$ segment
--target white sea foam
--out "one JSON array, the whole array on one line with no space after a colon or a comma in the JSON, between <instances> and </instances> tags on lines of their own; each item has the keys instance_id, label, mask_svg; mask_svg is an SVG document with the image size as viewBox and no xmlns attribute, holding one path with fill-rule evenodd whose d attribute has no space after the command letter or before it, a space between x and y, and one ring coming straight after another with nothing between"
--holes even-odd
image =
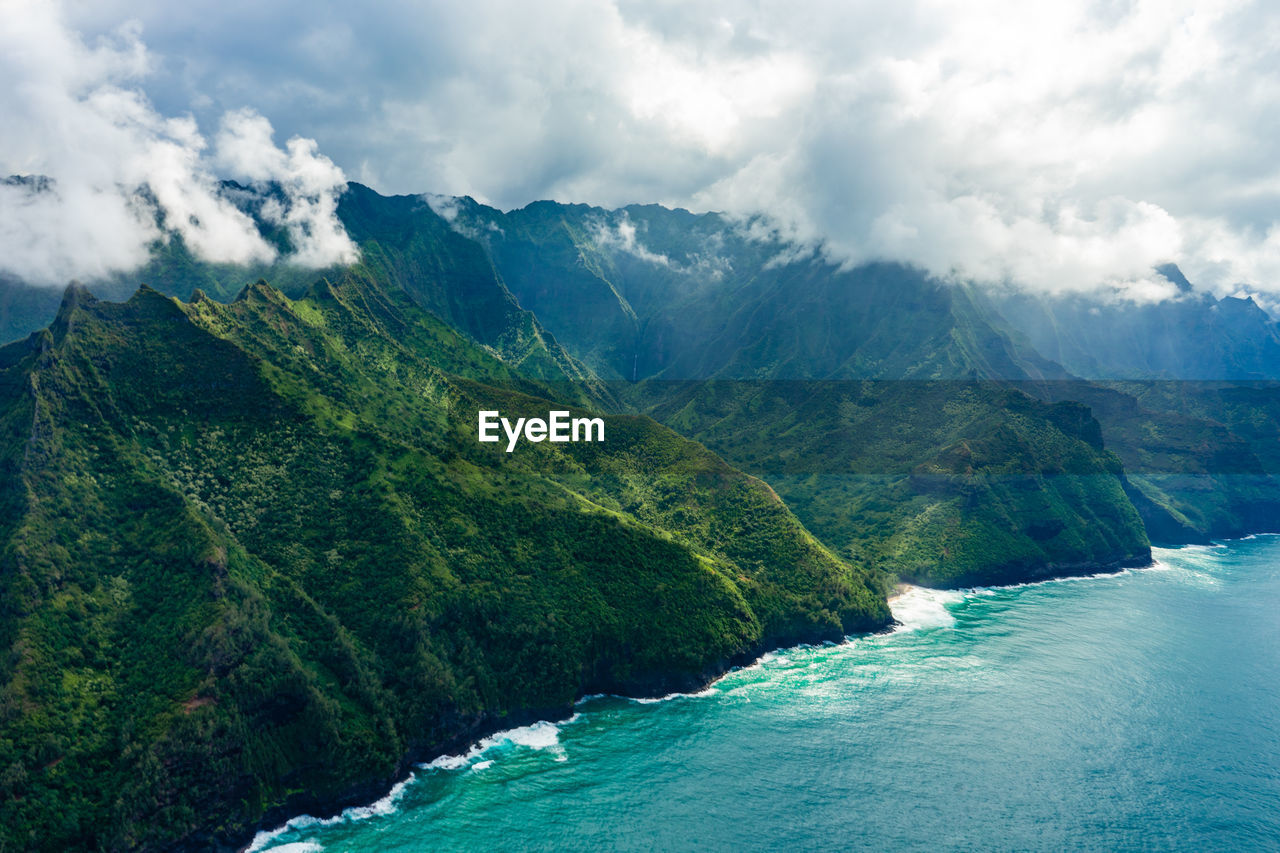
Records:
<instances>
[{"instance_id":1,"label":"white sea foam","mask_svg":"<svg viewBox=\"0 0 1280 853\"><path fill-rule=\"evenodd\" d=\"M955 620L945 605L961 602L965 596L961 592L949 590L937 590L907 585L902 592L890 600L890 608L895 620L900 623L894 631L911 631L923 629L949 627L955 624Z\"/></svg>"},{"instance_id":2,"label":"white sea foam","mask_svg":"<svg viewBox=\"0 0 1280 853\"><path fill-rule=\"evenodd\" d=\"M408 778L394 786L386 796L369 805L349 808L334 817L322 819L307 815L296 816L278 828L257 833L246 853L254 853L269 849L276 853L284 849L293 853L324 849L318 846L296 846L316 843L309 841L271 847L273 840L288 832L328 826L395 813L407 785L414 781L415 775L411 774ZM537 750L552 749L558 762L568 759L559 743L559 725L546 721L540 721L527 726L507 730L482 739L463 755L443 755L428 763L417 765L421 770L454 770L469 766L485 751L501 744L508 743ZM491 759L475 763L472 769L483 770L495 763ZM567 722L577 721L580 715L574 714Z\"/></svg>"},{"instance_id":3,"label":"white sea foam","mask_svg":"<svg viewBox=\"0 0 1280 853\"><path fill-rule=\"evenodd\" d=\"M468 765L478 754L478 750L474 747L468 753L460 755L442 755L430 762L417 765L422 769L429 770L433 769L444 770L450 770L459 769Z\"/></svg>"},{"instance_id":4,"label":"white sea foam","mask_svg":"<svg viewBox=\"0 0 1280 853\"><path fill-rule=\"evenodd\" d=\"M613 694L590 694L576 701L575 706L580 706L595 700L610 698L640 704L655 704L683 698L701 698L716 694L718 690L713 686L709 686L700 691L692 693L675 692L658 697L636 697ZM758 666L764 658L762 658L747 667L732 667L728 672L734 672Z\"/></svg>"},{"instance_id":5,"label":"white sea foam","mask_svg":"<svg viewBox=\"0 0 1280 853\"><path fill-rule=\"evenodd\" d=\"M320 819L307 814L295 817L276 829L257 832L246 853L253 853L270 848L274 851L289 851L294 852L323 850L322 846L310 841L299 842L270 847L272 841L287 832L315 827L325 827L347 822L394 814L398 808L398 803L408 785L416 777L411 773L408 778L396 784L387 795L369 805L348 808L336 816Z\"/></svg>"},{"instance_id":6,"label":"white sea foam","mask_svg":"<svg viewBox=\"0 0 1280 853\"><path fill-rule=\"evenodd\" d=\"M487 750L506 743L538 750L552 749L557 755L557 761L566 758L559 742L560 725L542 720L529 725L503 731L482 739L464 754L441 756L428 763L417 765L423 770L454 770L469 766ZM472 769L484 769L492 764L492 759L478 764ZM580 719L580 714L576 713L564 723L571 723Z\"/></svg>"},{"instance_id":7,"label":"white sea foam","mask_svg":"<svg viewBox=\"0 0 1280 853\"><path fill-rule=\"evenodd\" d=\"M530 725L505 731L484 739L480 743L481 751L505 742L538 750L559 747L559 725L545 721L539 721ZM580 715L576 714L567 721L571 723L579 719Z\"/></svg>"},{"instance_id":8,"label":"white sea foam","mask_svg":"<svg viewBox=\"0 0 1280 853\"><path fill-rule=\"evenodd\" d=\"M683 698L703 698L720 692L714 687L710 686L700 691L692 693L675 692L659 697L644 697L640 698L632 697L620 697L639 704L655 704Z\"/></svg>"},{"instance_id":9,"label":"white sea foam","mask_svg":"<svg viewBox=\"0 0 1280 853\"><path fill-rule=\"evenodd\" d=\"M1153 559L1152 565L1130 568L1125 568L1114 571L1106 571L1089 574L1069 575L1019 583L991 586L977 587L966 590L966 594L978 596L994 596L1004 591L1055 585L1080 583L1094 580L1122 578L1136 573L1157 570L1167 570L1171 567Z\"/></svg>"}]
</instances>

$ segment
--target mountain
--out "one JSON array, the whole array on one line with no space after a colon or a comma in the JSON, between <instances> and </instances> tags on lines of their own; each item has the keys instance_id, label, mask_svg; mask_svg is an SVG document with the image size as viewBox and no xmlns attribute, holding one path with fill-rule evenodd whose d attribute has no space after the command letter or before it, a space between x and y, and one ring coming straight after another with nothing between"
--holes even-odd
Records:
<instances>
[{"instance_id":1,"label":"mountain","mask_svg":"<svg viewBox=\"0 0 1280 853\"><path fill-rule=\"evenodd\" d=\"M1238 407L1237 427L1218 425L1209 409L1178 413L1175 406L1115 405L1098 382L1078 382L1066 368L1042 356L1012 304L975 287L942 282L904 264L835 265L820 252L783 241L762 222L639 204L614 211L545 201L504 213L466 198L382 195L353 183L337 208L345 229L360 244L366 270L387 290L399 292L520 373L552 383L562 398L606 410L648 413L769 482L827 545L851 558L872 560L907 578L935 584L987 583L1145 560L1145 534L1168 544L1269 527L1280 489L1260 456L1244 461L1236 428L1264 435L1276 422L1261 390L1250 391L1258 406ZM1256 305L1229 335L1220 317L1233 303L1195 295L1175 267L1162 271L1183 290L1180 302L1141 308L1155 320L1128 336L1120 324L1133 318L1123 305L1109 326L1083 307L1060 327L1109 340L1116 351L1176 339L1261 373L1272 330ZM198 288L225 301L254 273L270 274L294 297L305 293L301 271L287 266L241 269L199 263L174 239L161 247L141 276L160 291L185 297ZM1062 456L1093 456L1074 497L1040 505L991 487L994 472L1016 479L1058 469ZM944 466L955 448L977 446L987 454L963 501L951 492L923 489L917 469ZM1017 400L1021 394L1049 404L1086 400L1101 425L1102 447L1062 429L1049 410ZM1101 525L1088 507L1114 505ZM1143 450L1157 432L1168 452ZM1216 330L1204 345L1185 329ZM1175 371L1210 362L1189 354ZM946 529L972 531L962 548ZM246 188L229 187L252 214ZM926 418L918 416L917 398L929 400ZM116 294L126 286L115 279L102 285ZM1215 460L1233 458L1230 476ZM286 251L288 236L270 234ZM782 389L781 382L820 383ZM927 384L893 388L902 379Z\"/></svg>"},{"instance_id":2,"label":"mountain","mask_svg":"<svg viewBox=\"0 0 1280 853\"><path fill-rule=\"evenodd\" d=\"M0 280L0 318L27 337L0 348L0 677L0 846L54 850L232 846L297 812L328 813L382 793L410 765L497 729L567 712L583 692L652 694L693 687L772 646L832 640L889 624L886 594L897 578L943 587L1017 582L1149 563L1150 546L1280 528L1280 383L1267 379L1273 326L1260 310L1190 294L1138 317L1146 326L1102 354L1117 373L1082 378L1042 353L1025 319L990 294L894 263L846 267L776 236L765 223L645 205L612 210L542 201L505 214L466 198L385 197L353 183L337 209L363 260L346 270L218 266L196 260L177 237L157 246L137 288L125 275L55 294ZM504 444L478 442L478 412L543 418L553 409L602 420L605 442ZM1056 328L1083 353L1092 334L1125 334L1063 309ZM1161 334L1204 332L1180 354L1155 348ZM231 187L251 214L254 194Z\"/></svg>"},{"instance_id":3,"label":"mountain","mask_svg":"<svg viewBox=\"0 0 1280 853\"><path fill-rule=\"evenodd\" d=\"M1086 295L1047 296L1023 292L989 294L993 307L1036 351L1067 368L1073 375L1091 380L1156 379L1211 381L1243 381L1280 379L1280 325L1250 297L1217 297L1194 288L1175 264L1157 267L1156 273L1177 287L1175 297L1148 304Z\"/></svg>"},{"instance_id":4,"label":"mountain","mask_svg":"<svg viewBox=\"0 0 1280 853\"><path fill-rule=\"evenodd\" d=\"M648 205L614 210L542 201L505 214L461 198L449 210L454 228L483 244L513 295L539 318L556 337L602 377L627 380L746 379L1060 378L1069 374L1032 352L1019 350L985 318L966 290L949 286L902 264L872 264L848 270L810 249L803 250L761 230L760 224Z\"/></svg>"},{"instance_id":5,"label":"mountain","mask_svg":"<svg viewBox=\"0 0 1280 853\"><path fill-rule=\"evenodd\" d=\"M577 695L602 691L650 694L689 688L771 646L840 638L887 624L886 577L838 558L809 534L767 486L645 417L604 414L606 443L524 444L514 452L476 441L476 411L546 415L554 389L524 375L361 267L319 282L296 301L259 282L225 305L198 292L185 304L144 286L125 303L100 302L82 288L69 288L50 328L0 349L0 783L0 846L47 850L198 847L241 844L252 830L302 810L324 813L378 795L409 765L492 730L567 711Z\"/></svg>"},{"instance_id":6,"label":"mountain","mask_svg":"<svg viewBox=\"0 0 1280 853\"><path fill-rule=\"evenodd\" d=\"M1147 534L1167 545L1280 528L1280 483L1269 440L1278 433L1277 389L1254 380L1275 374L1280 357L1275 323L1251 301L1198 295L1172 264L1157 271L1179 287L1180 298L1147 307L995 295L976 286L938 281L907 265L878 263L846 268L777 238L760 223L645 205L615 210L542 202L504 214L460 198L448 210L455 228L483 243L518 300L534 309L565 347L603 376L624 377L615 394L769 482L812 531L840 552L932 586L996 583L1142 562ZM920 471L950 470L963 458L964 489L928 487ZM1060 337L1049 339L1026 320L1029 305L1051 320ZM1024 396L1052 404L1086 403L1077 415L1029 404ZM1177 379L1122 385L1101 380L1156 375Z\"/></svg>"},{"instance_id":7,"label":"mountain","mask_svg":"<svg viewBox=\"0 0 1280 853\"><path fill-rule=\"evenodd\" d=\"M1027 393L1047 401L1075 401L1086 405L1098 421L1106 446L1118 456L1126 473L1127 490L1153 543L1168 545L1209 542L1216 538L1238 537L1250 533L1280 531L1280 459L1280 383L1157 380L1100 383L1077 381L1024 384Z\"/></svg>"},{"instance_id":8,"label":"mountain","mask_svg":"<svg viewBox=\"0 0 1280 853\"><path fill-rule=\"evenodd\" d=\"M594 377L562 349L530 312L521 308L502 282L480 244L457 233L418 196L383 197L358 184L352 184L341 200L340 215L347 230L360 243L365 266L389 286L402 289L424 308L530 375L589 384ZM142 281L162 293L187 300L196 289L218 301L230 301L246 284L265 278L288 296L303 296L320 273L339 273L338 269L314 273L283 261L245 266L204 262L195 257L178 234L153 244L149 262L138 270L89 283L101 298L125 300ZM0 274L0 343L21 337L48 325L59 305L59 290L31 285ZM262 194L228 181L223 187L285 258L290 250L287 233L258 216Z\"/></svg>"},{"instance_id":9,"label":"mountain","mask_svg":"<svg viewBox=\"0 0 1280 853\"><path fill-rule=\"evenodd\" d=\"M1280 426L1280 326L1250 298L1218 297L1196 290L1175 264L1164 264L1154 271L1177 289L1175 297L1147 305L1083 295L1053 297L1026 293L995 293L973 290L975 302L988 304L997 325L1015 341L1059 361L1082 379L1018 384L1026 393L1050 401L1074 400L1087 404L1100 423L1106 445L1122 459L1131 496L1153 541L1171 545L1280 529L1280 462L1274 449Z\"/></svg>"},{"instance_id":10,"label":"mountain","mask_svg":"<svg viewBox=\"0 0 1280 853\"><path fill-rule=\"evenodd\" d=\"M1057 379L1070 375L1009 335L990 306L968 289L937 281L910 267L885 263L843 270L812 250L800 250L764 230L762 224L647 205L614 211L544 201L506 214L467 199L409 196L387 198L354 184L338 206L344 226L359 244L370 273L526 374L561 382L561 391L606 408L649 413L771 483L830 547L912 579L935 584L983 583L1142 562L1149 557L1141 524L1129 510L1122 482L1105 451L1064 432L1037 406L1021 404L1012 418L1007 408L1022 392L999 387L1000 382ZM1034 479L1061 466L1057 456L1078 454L1092 461L1079 472L1088 484L1038 505L992 485L993 476ZM983 447L988 458L963 492L925 488L917 469L938 465L957 447ZM164 292L187 295L193 282L217 279L220 294L235 275L176 261L172 247L166 261L143 271ZM808 401L802 408L758 404L762 383L799 380L838 383L781 398ZM865 394L860 382L926 380L932 407L928 426L908 424L915 392L887 385ZM737 380L738 410L726 411L723 389L703 389L671 380ZM699 392L717 413L714 429L694 413ZM1089 506L1113 506L1103 524ZM979 433L1000 423L999 441ZM793 471L784 476L774 463L783 458ZM857 435L860 444L829 446ZM974 380L997 384L974 391Z\"/></svg>"},{"instance_id":11,"label":"mountain","mask_svg":"<svg viewBox=\"0 0 1280 853\"><path fill-rule=\"evenodd\" d=\"M614 384L616 396L768 481L814 533L845 556L929 585L993 583L1139 564L1150 559L1142 522L1129 501L1120 463L1106 451L1087 410L1042 405L1007 383L1064 379L1070 374L1004 333L1001 319L968 289L941 282L901 264L874 264L848 269L720 216L639 205L618 211L542 202L505 214L460 198L448 210L455 228L482 243L520 304L531 307L568 350L603 376L636 380Z\"/></svg>"},{"instance_id":12,"label":"mountain","mask_svg":"<svg viewBox=\"0 0 1280 853\"><path fill-rule=\"evenodd\" d=\"M655 416L767 480L810 530L841 554L926 585L955 587L1014 582L1145 564L1151 559L1142 521L1125 493L1128 488L1120 461L1103 446L1099 425L1086 407L1068 401L1048 405L1004 384L987 381L742 382L713 381L666 389L653 409Z\"/></svg>"}]
</instances>

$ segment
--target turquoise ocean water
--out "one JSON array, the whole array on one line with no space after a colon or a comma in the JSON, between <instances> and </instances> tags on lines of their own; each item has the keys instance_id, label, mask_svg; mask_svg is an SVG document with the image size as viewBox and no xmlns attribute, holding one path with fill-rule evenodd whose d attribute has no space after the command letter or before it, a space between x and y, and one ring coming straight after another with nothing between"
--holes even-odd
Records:
<instances>
[{"instance_id":1,"label":"turquoise ocean water","mask_svg":"<svg viewBox=\"0 0 1280 853\"><path fill-rule=\"evenodd\" d=\"M493 737L468 754L422 767L387 799L323 823L305 817L254 841L257 850L406 851L532 849L651 850L945 850L954 849L1239 850L1280 849L1280 537L1259 537L1215 547L1157 551L1157 567L1113 575L969 592L910 591L893 605L900 629L837 646L789 648L726 676L701 694L641 702L607 697L583 700L570 721L538 724Z\"/></svg>"}]
</instances>

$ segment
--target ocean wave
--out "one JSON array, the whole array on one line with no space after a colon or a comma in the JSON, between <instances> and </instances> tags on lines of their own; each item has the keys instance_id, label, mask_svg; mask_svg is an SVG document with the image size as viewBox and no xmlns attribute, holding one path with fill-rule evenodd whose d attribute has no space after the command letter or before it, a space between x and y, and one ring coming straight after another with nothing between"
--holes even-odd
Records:
<instances>
[{"instance_id":1,"label":"ocean wave","mask_svg":"<svg viewBox=\"0 0 1280 853\"><path fill-rule=\"evenodd\" d=\"M946 606L963 600L964 594L958 591L930 589L907 584L901 593L891 598L889 604L894 619L899 623L894 629L894 633L905 632L931 628L940 628L951 627L956 621Z\"/></svg>"},{"instance_id":2,"label":"ocean wave","mask_svg":"<svg viewBox=\"0 0 1280 853\"><path fill-rule=\"evenodd\" d=\"M1169 570L1170 566L1154 559L1151 565L1146 566L1123 568L1116 571L1105 571L1089 574L1071 575L1003 585L974 587L965 591L968 595L981 596L993 596L1008 591L1047 586L1078 583L1090 581L1122 578L1141 572Z\"/></svg>"},{"instance_id":3,"label":"ocean wave","mask_svg":"<svg viewBox=\"0 0 1280 853\"><path fill-rule=\"evenodd\" d=\"M487 748L506 742L538 750L555 748L559 746L560 725L540 720L528 726L502 732L481 741L481 746ZM571 723L581 718L580 714L575 714L564 722Z\"/></svg>"},{"instance_id":4,"label":"ocean wave","mask_svg":"<svg viewBox=\"0 0 1280 853\"><path fill-rule=\"evenodd\" d=\"M1206 543L1190 543L1174 546L1152 546L1152 555L1166 554L1171 555L1201 552L1214 552L1230 548L1232 543L1240 542L1258 538L1260 536L1268 536L1276 534L1250 534L1240 537Z\"/></svg>"},{"instance_id":5,"label":"ocean wave","mask_svg":"<svg viewBox=\"0 0 1280 853\"><path fill-rule=\"evenodd\" d=\"M655 704L685 698L704 698L718 693L719 692L714 686L709 686L700 691L691 693L675 692L659 697L619 697L638 704Z\"/></svg>"},{"instance_id":6,"label":"ocean wave","mask_svg":"<svg viewBox=\"0 0 1280 853\"><path fill-rule=\"evenodd\" d=\"M413 773L398 783L382 798L369 805L352 807L330 818L319 818L309 815L302 815L292 818L276 829L258 832L245 853L254 853L267 849L275 839L290 831L297 831L315 827L327 827L347 822L365 820L369 818L394 814L398 809L398 803L408 785L416 779ZM299 853L322 850L322 846L310 841L303 841L276 846L269 848L277 853L284 851Z\"/></svg>"},{"instance_id":7,"label":"ocean wave","mask_svg":"<svg viewBox=\"0 0 1280 853\"><path fill-rule=\"evenodd\" d=\"M683 698L703 698L715 694L719 691L713 686L709 686L700 691L690 693L682 692L675 692L656 697L636 697L617 694L592 694L584 696L575 702L575 708L591 702L604 699L614 699L639 704L656 704ZM734 667L728 672L734 672L758 666L763 658L746 667Z\"/></svg>"},{"instance_id":8,"label":"ocean wave","mask_svg":"<svg viewBox=\"0 0 1280 853\"><path fill-rule=\"evenodd\" d=\"M269 849L274 853L285 851L292 853L322 850L315 842L307 841L271 846L274 840L291 831L301 831L314 827L327 827L347 822L394 814L407 786L416 780L416 774L411 773L406 779L396 784L387 795L369 805L352 807L331 818L317 818L310 815L301 815L270 831L259 831L245 853L256 853ZM559 742L559 724L542 720L529 725L503 731L482 739L463 755L443 755L430 762L416 765L419 770L454 770L469 766L484 752L499 745L508 743L536 750L551 750L556 753L556 761L568 760ZM483 770L493 765L493 759L474 763L473 770ZM575 714L564 722L569 723L579 720L580 714Z\"/></svg>"},{"instance_id":9,"label":"ocean wave","mask_svg":"<svg viewBox=\"0 0 1280 853\"><path fill-rule=\"evenodd\" d=\"M563 757L563 749L559 742L560 725L576 722L582 717L577 713L559 724L546 721L539 721L529 725L499 732L480 740L464 754L441 756L430 762L417 765L422 770L455 770L468 766L488 750L506 743L536 750L554 750L558 755L557 761ZM493 761L482 762L487 768ZM485 769L477 765L476 769Z\"/></svg>"}]
</instances>

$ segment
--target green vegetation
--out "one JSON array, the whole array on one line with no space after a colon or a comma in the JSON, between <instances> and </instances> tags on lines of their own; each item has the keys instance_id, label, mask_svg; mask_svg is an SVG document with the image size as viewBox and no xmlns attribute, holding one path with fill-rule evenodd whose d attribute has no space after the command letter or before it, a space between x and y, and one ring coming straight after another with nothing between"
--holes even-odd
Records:
<instances>
[{"instance_id":1,"label":"green vegetation","mask_svg":"<svg viewBox=\"0 0 1280 853\"><path fill-rule=\"evenodd\" d=\"M1178 544L1280 530L1280 484L1273 475L1280 470L1280 386L1273 382L1150 381L1103 382L1052 382L1027 387L1027 391L1047 399L1072 399L1087 403L1100 423L1104 440L1120 459L1128 476L1130 498L1141 514L1151 540L1161 544Z\"/></svg>"},{"instance_id":2,"label":"green vegetation","mask_svg":"<svg viewBox=\"0 0 1280 853\"><path fill-rule=\"evenodd\" d=\"M177 238L157 247L138 291L122 278L93 284L112 304L73 286L61 298L0 280L0 332L49 327L0 350L0 850L198 847L239 842L257 824L370 800L415 761L499 727L564 712L582 692L657 693L692 687L771 646L838 638L889 623L885 594L897 577L943 587L1003 583L1146 563L1150 539L1170 544L1280 527L1280 386L1266 382L1081 382L1038 354L983 295L892 263L844 269L768 233L767 225L644 205L615 211L543 201L506 214L465 199L386 198L353 184L338 208L363 262L319 275L280 265L250 269L198 263ZM552 407L607 418L605 443L485 445L476 441L478 409L543 418ZM1271 344L1248 349L1261 309L1231 304L1235 320L1207 320L1217 343L1185 364L1234 364L1251 377L1270 363Z\"/></svg>"},{"instance_id":3,"label":"green vegetation","mask_svg":"<svg viewBox=\"0 0 1280 853\"><path fill-rule=\"evenodd\" d=\"M1140 519L1126 496L1121 463L1103 447L1098 425L1083 406L1068 402L1046 405L995 381L874 381L676 383L636 390L656 400L651 413L770 483L810 530L846 557L934 587L1008 582L1145 563L1150 555Z\"/></svg>"},{"instance_id":4,"label":"green vegetation","mask_svg":"<svg viewBox=\"0 0 1280 853\"><path fill-rule=\"evenodd\" d=\"M810 536L768 487L644 417L609 416L605 444L525 445L512 455L475 441L475 412L481 405L546 412L548 391L357 269L295 301L260 283L225 305L199 295L186 305L143 287L124 305L102 302L71 288L51 329L0 350L0 535L0 647L0 839L5 847L113 849L232 841L267 815L335 807L386 787L406 761L529 713L556 713L585 691L659 692L692 686L769 645L826 639L886 625L885 578L840 560Z\"/></svg>"}]
</instances>

